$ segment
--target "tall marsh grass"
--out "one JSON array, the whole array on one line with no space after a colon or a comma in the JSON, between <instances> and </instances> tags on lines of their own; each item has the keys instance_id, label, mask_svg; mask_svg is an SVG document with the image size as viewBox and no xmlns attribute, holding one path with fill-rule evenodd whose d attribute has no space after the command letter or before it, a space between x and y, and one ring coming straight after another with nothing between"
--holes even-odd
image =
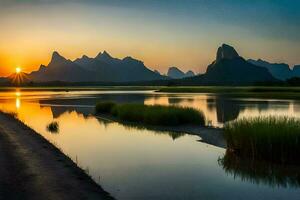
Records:
<instances>
[{"instance_id":1,"label":"tall marsh grass","mask_svg":"<svg viewBox=\"0 0 300 200\"><path fill-rule=\"evenodd\" d=\"M152 105L136 104L119 104L108 102L104 102L96 104L96 113L101 114L110 114L119 119L124 121L141 123L149 125L161 125L166 126L185 125L189 124L190 125L205 125L205 119L203 113L195 109L191 108L171 106Z\"/></svg>"},{"instance_id":2,"label":"tall marsh grass","mask_svg":"<svg viewBox=\"0 0 300 200\"><path fill-rule=\"evenodd\" d=\"M295 163L300 164L299 154L300 156L300 119L289 117L270 116L264 117L244 118L225 124L224 133L227 143L228 149L231 150L240 156L244 156L253 159L266 160L278 163Z\"/></svg>"}]
</instances>

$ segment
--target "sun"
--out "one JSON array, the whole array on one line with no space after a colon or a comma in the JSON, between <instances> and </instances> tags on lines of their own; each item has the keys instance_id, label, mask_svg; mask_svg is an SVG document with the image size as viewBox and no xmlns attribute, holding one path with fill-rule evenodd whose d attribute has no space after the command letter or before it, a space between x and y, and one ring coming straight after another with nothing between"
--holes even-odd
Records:
<instances>
[{"instance_id":1,"label":"sun","mask_svg":"<svg viewBox=\"0 0 300 200\"><path fill-rule=\"evenodd\" d=\"M18 75L21 71L21 68L19 67L16 68L16 72Z\"/></svg>"}]
</instances>

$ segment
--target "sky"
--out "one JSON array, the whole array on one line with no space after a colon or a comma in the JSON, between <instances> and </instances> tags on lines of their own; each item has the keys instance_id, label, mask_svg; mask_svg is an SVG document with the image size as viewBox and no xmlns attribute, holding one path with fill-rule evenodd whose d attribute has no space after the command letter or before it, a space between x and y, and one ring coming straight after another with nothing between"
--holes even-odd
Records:
<instances>
[{"instance_id":1,"label":"sky","mask_svg":"<svg viewBox=\"0 0 300 200\"><path fill-rule=\"evenodd\" d=\"M28 72L38 69L41 64L48 64L53 51L57 51L65 57L73 60L84 55L92 57L105 50L115 57L121 58L130 56L143 61L147 67L166 73L169 66L177 66L184 71L191 70L200 73L205 72L207 65L214 61L218 46L224 43L234 46L242 57L256 59L260 58L272 62L283 62L292 66L300 63L300 1L295 0L161 0L0 0L0 76L6 76L14 72L16 67L21 67L23 71Z\"/></svg>"}]
</instances>

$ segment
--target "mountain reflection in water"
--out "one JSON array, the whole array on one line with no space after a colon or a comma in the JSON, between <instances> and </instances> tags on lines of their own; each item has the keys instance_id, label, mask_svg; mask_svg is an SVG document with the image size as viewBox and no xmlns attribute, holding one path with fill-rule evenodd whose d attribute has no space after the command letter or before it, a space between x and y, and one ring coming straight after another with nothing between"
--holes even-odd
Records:
<instances>
[{"instance_id":1,"label":"mountain reflection in water","mask_svg":"<svg viewBox=\"0 0 300 200\"><path fill-rule=\"evenodd\" d=\"M225 149L198 142L199 137L181 133L159 132L141 127L123 125L110 121L94 117L94 105L100 101L131 102L148 104L171 105L191 107L201 110L211 125L222 127L225 122L241 117L273 114L280 115L300 116L300 105L299 101L289 100L230 98L216 94L168 94L152 92L96 91L71 91L67 92L39 91L30 92L21 90L17 92L0 92L0 110L16 113L21 120L60 148L74 160L78 160L79 165L84 169L88 167L90 174L101 186L115 197L122 200L137 199L172 199L176 200L187 199L195 200L202 199L212 199L216 200L227 199L296 199L300 196L298 168L293 167L279 167L263 164L258 167L250 162L242 163L242 161L230 162L226 159L217 161L225 153ZM46 126L55 121L59 123L59 133L54 134L46 130Z\"/></svg>"}]
</instances>

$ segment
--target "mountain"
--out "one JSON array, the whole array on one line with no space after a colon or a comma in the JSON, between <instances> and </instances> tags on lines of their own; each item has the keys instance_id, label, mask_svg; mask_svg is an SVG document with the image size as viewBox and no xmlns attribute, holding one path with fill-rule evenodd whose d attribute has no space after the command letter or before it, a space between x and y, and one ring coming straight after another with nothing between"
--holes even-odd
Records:
<instances>
[{"instance_id":1,"label":"mountain","mask_svg":"<svg viewBox=\"0 0 300 200\"><path fill-rule=\"evenodd\" d=\"M195 76L195 73L192 71L190 70L186 72L185 75L187 77L191 77Z\"/></svg>"},{"instance_id":2,"label":"mountain","mask_svg":"<svg viewBox=\"0 0 300 200\"><path fill-rule=\"evenodd\" d=\"M33 81L41 82L54 81L59 81L74 82L85 81L94 80L95 78L94 74L84 69L75 63L74 63L70 60L68 60L60 55L58 52L53 52L52 57L50 62L47 66L41 65L39 69L39 70L33 72L29 74L29 78Z\"/></svg>"},{"instance_id":3,"label":"mountain","mask_svg":"<svg viewBox=\"0 0 300 200\"><path fill-rule=\"evenodd\" d=\"M103 53L99 53L95 58L90 58L85 55L73 61L67 59L63 57L57 52L53 52L52 57L50 62L47 66L41 65L39 70L32 72L29 76L32 81L42 82L53 81L80 82L121 82L144 81L165 79L165 77L158 74L152 71L145 66L142 62L131 57L126 57L123 59L114 58L105 51Z\"/></svg>"},{"instance_id":4,"label":"mountain","mask_svg":"<svg viewBox=\"0 0 300 200\"><path fill-rule=\"evenodd\" d=\"M7 78L3 77L0 77L0 83L7 82Z\"/></svg>"},{"instance_id":5,"label":"mountain","mask_svg":"<svg viewBox=\"0 0 300 200\"><path fill-rule=\"evenodd\" d=\"M293 68L292 73L293 71L293 75L291 76L296 77L300 77L300 65L295 65Z\"/></svg>"},{"instance_id":6,"label":"mountain","mask_svg":"<svg viewBox=\"0 0 300 200\"><path fill-rule=\"evenodd\" d=\"M254 65L248 62L238 54L236 50L232 47L226 44L224 44L218 48L217 52L216 59L213 63L208 66L205 74L186 79L182 82L187 82L201 85L249 85L254 84L260 82L274 82L279 81L273 77L269 71L265 68Z\"/></svg>"},{"instance_id":7,"label":"mountain","mask_svg":"<svg viewBox=\"0 0 300 200\"><path fill-rule=\"evenodd\" d=\"M188 77L195 76L194 72L191 71L191 70L186 73L185 73L176 67L171 67L168 69L167 76L173 79L179 79Z\"/></svg>"},{"instance_id":8,"label":"mountain","mask_svg":"<svg viewBox=\"0 0 300 200\"><path fill-rule=\"evenodd\" d=\"M154 72L160 75L162 74L157 70L154 70Z\"/></svg>"},{"instance_id":9,"label":"mountain","mask_svg":"<svg viewBox=\"0 0 300 200\"><path fill-rule=\"evenodd\" d=\"M290 69L288 64L282 63L270 63L266 61L260 59L256 60L249 59L248 62L249 62L257 66L263 67L268 69L271 74L276 78L280 80L286 80L292 77L293 75L292 70Z\"/></svg>"},{"instance_id":10,"label":"mountain","mask_svg":"<svg viewBox=\"0 0 300 200\"><path fill-rule=\"evenodd\" d=\"M223 44L222 46L218 48L217 53L216 59L215 63L218 63L224 60L225 59L229 60L233 60L240 57L236 50L233 47L226 44Z\"/></svg>"}]
</instances>

